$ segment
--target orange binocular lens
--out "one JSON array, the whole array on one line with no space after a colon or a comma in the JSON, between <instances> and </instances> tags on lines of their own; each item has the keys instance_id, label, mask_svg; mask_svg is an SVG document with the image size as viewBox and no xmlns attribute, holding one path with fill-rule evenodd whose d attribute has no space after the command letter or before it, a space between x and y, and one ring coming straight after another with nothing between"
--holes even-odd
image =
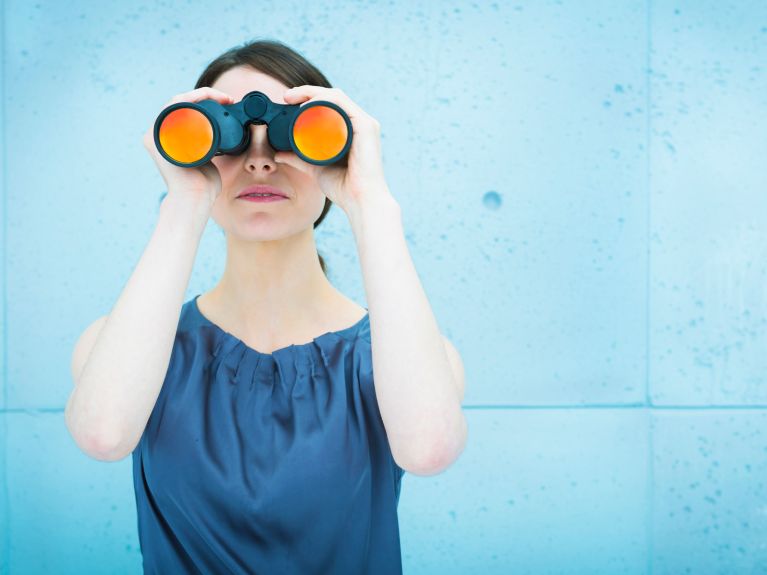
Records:
<instances>
[{"instance_id":1,"label":"orange binocular lens","mask_svg":"<svg viewBox=\"0 0 767 575\"><path fill-rule=\"evenodd\" d=\"M303 155L317 161L325 161L338 155L343 149L348 139L348 130L345 120L337 110L327 106L317 105L308 108L297 116L293 126L292 138L294 144Z\"/></svg>"},{"instance_id":2,"label":"orange binocular lens","mask_svg":"<svg viewBox=\"0 0 767 575\"><path fill-rule=\"evenodd\" d=\"M198 162L205 157L213 146L214 138L214 132L213 127L208 117L198 110L193 108L178 108L167 114L159 127L159 141L163 150L177 162L186 163Z\"/></svg>"}]
</instances>

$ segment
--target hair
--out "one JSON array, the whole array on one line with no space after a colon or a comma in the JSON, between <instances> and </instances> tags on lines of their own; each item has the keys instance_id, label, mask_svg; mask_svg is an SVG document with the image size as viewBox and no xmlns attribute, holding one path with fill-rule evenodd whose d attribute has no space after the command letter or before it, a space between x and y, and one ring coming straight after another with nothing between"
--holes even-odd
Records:
<instances>
[{"instance_id":1,"label":"hair","mask_svg":"<svg viewBox=\"0 0 767 575\"><path fill-rule=\"evenodd\" d=\"M313 85L329 88L333 87L323 73L297 51L276 40L255 40L233 47L220 55L207 65L195 84L195 88L210 87L225 72L232 68L240 66L248 66L268 75L283 83L289 88L304 85ZM331 200L326 197L322 213L314 223L313 228L317 227L324 219L332 204ZM323 273L327 274L325 262L318 250L318 257ZM348 166L348 153L336 165L344 167Z\"/></svg>"}]
</instances>

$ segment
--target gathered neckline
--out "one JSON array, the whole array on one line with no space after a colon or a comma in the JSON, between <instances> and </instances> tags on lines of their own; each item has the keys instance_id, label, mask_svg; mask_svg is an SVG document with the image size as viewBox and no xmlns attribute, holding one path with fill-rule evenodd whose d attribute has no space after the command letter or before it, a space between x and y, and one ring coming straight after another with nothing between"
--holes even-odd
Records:
<instances>
[{"instance_id":1,"label":"gathered neckline","mask_svg":"<svg viewBox=\"0 0 767 575\"><path fill-rule=\"evenodd\" d=\"M275 350L270 353L263 352L251 347L238 337L225 330L207 318L201 311L196 300L203 294L198 294L192 300L191 307L196 316L205 324L212 327L225 336L233 340L239 345L243 346L247 350L260 356L265 356L269 357L301 348L306 348L330 336L342 337L348 339L369 317L368 307L364 316L352 325L346 328L339 330L326 332L315 337L309 342L301 344L291 344Z\"/></svg>"}]
</instances>

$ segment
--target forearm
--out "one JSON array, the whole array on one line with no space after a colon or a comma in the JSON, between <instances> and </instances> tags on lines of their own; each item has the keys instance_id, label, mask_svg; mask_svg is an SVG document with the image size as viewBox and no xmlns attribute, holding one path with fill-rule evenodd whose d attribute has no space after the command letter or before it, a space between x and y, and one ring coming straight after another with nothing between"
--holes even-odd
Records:
<instances>
[{"instance_id":1,"label":"forearm","mask_svg":"<svg viewBox=\"0 0 767 575\"><path fill-rule=\"evenodd\" d=\"M377 199L351 209L349 215L358 249L369 313L376 397L394 457L402 467L433 469L446 460L452 460L462 451L466 438L466 424L442 335L409 253L403 228L400 207L387 190L383 193L369 195Z\"/></svg>"},{"instance_id":2,"label":"forearm","mask_svg":"<svg viewBox=\"0 0 767 575\"><path fill-rule=\"evenodd\" d=\"M74 437L87 442L94 442L118 459L128 454L139 440L161 389L168 367L184 297L205 222L204 214L168 195L162 203L157 224L139 261L106 320L66 406L65 413L67 424Z\"/></svg>"}]
</instances>

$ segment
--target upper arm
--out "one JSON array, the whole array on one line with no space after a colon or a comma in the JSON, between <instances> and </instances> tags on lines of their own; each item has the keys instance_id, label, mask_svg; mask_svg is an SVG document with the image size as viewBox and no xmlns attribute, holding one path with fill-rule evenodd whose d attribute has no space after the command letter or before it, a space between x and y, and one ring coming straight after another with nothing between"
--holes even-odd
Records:
<instances>
[{"instance_id":1,"label":"upper arm","mask_svg":"<svg viewBox=\"0 0 767 575\"><path fill-rule=\"evenodd\" d=\"M72 379L75 386L79 379L86 362L102 328L108 317L109 316L102 316L93 322L82 332L75 346L72 357L71 366Z\"/></svg>"},{"instance_id":2,"label":"upper arm","mask_svg":"<svg viewBox=\"0 0 767 575\"><path fill-rule=\"evenodd\" d=\"M459 353L452 343L443 335L444 346L448 357L457 387L461 403L463 402L465 387L465 374L462 361Z\"/></svg>"}]
</instances>

